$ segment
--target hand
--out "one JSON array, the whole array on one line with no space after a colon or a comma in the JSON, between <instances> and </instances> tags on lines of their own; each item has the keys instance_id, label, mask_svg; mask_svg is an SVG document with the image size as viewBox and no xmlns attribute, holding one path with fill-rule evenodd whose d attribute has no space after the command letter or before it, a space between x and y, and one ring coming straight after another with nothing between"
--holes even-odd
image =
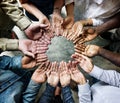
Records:
<instances>
[{"instance_id":1,"label":"hand","mask_svg":"<svg viewBox=\"0 0 120 103\"><path fill-rule=\"evenodd\" d=\"M75 23L72 28L69 32L68 36L67 37L68 40L70 40L74 41L82 35L83 31L83 25L79 22L75 22Z\"/></svg>"},{"instance_id":2,"label":"hand","mask_svg":"<svg viewBox=\"0 0 120 103\"><path fill-rule=\"evenodd\" d=\"M60 15L59 13L53 13L52 18L52 25L53 31L57 37L58 36L61 35L63 30L62 31L63 28L62 27L63 19Z\"/></svg>"},{"instance_id":3,"label":"hand","mask_svg":"<svg viewBox=\"0 0 120 103\"><path fill-rule=\"evenodd\" d=\"M70 83L70 78L71 80L70 75L70 74L66 63L62 61L61 63L60 61L59 71L60 69L60 82L62 87L68 86Z\"/></svg>"},{"instance_id":4,"label":"hand","mask_svg":"<svg viewBox=\"0 0 120 103\"><path fill-rule=\"evenodd\" d=\"M31 78L34 82L39 83L44 83L46 80L46 72L45 74L46 68L44 64L41 64L35 71L32 76Z\"/></svg>"},{"instance_id":5,"label":"hand","mask_svg":"<svg viewBox=\"0 0 120 103\"><path fill-rule=\"evenodd\" d=\"M22 59L22 68L26 69L30 69L36 66L37 66L36 60L28 56L24 56Z\"/></svg>"},{"instance_id":6,"label":"hand","mask_svg":"<svg viewBox=\"0 0 120 103\"><path fill-rule=\"evenodd\" d=\"M95 39L98 35L98 34L95 29L90 28L88 29L84 29L83 32L82 36L78 43L79 44L89 41Z\"/></svg>"},{"instance_id":7,"label":"hand","mask_svg":"<svg viewBox=\"0 0 120 103\"><path fill-rule=\"evenodd\" d=\"M72 28L72 27L74 23L74 17L72 16L67 16L63 21L62 26L64 29L68 29Z\"/></svg>"},{"instance_id":8,"label":"hand","mask_svg":"<svg viewBox=\"0 0 120 103\"><path fill-rule=\"evenodd\" d=\"M48 26L48 29L50 27L50 23L47 17L43 15L43 16L39 18L39 22L40 24L44 24Z\"/></svg>"},{"instance_id":9,"label":"hand","mask_svg":"<svg viewBox=\"0 0 120 103\"><path fill-rule=\"evenodd\" d=\"M70 62L69 66L70 64L70 69L71 79L76 82L76 83L82 85L80 84L85 84L86 82L86 80L83 74L79 71L77 66L76 63L72 62L71 62Z\"/></svg>"},{"instance_id":10,"label":"hand","mask_svg":"<svg viewBox=\"0 0 120 103\"><path fill-rule=\"evenodd\" d=\"M79 44L75 46L75 50L76 54L80 54L78 53L91 57L95 56L99 54L100 47L96 45L88 45L86 46L82 44L79 45Z\"/></svg>"},{"instance_id":11,"label":"hand","mask_svg":"<svg viewBox=\"0 0 120 103\"><path fill-rule=\"evenodd\" d=\"M74 54L73 53L72 58L73 58L77 61L78 61L81 68L88 73L90 73L92 71L93 67L93 65L91 59L90 59L87 57L81 54L78 55Z\"/></svg>"},{"instance_id":12,"label":"hand","mask_svg":"<svg viewBox=\"0 0 120 103\"><path fill-rule=\"evenodd\" d=\"M58 65L55 61L53 64L52 62L51 71L48 73L47 78L48 78L47 81L51 86L56 87L59 81L59 74L58 69Z\"/></svg>"},{"instance_id":13,"label":"hand","mask_svg":"<svg viewBox=\"0 0 120 103\"><path fill-rule=\"evenodd\" d=\"M80 21L83 25L84 26L88 26L93 25L93 23L92 19L89 19L85 20L80 20L79 23Z\"/></svg>"},{"instance_id":14,"label":"hand","mask_svg":"<svg viewBox=\"0 0 120 103\"><path fill-rule=\"evenodd\" d=\"M43 34L44 30L46 30L48 26L43 24L37 23L32 23L29 27L24 30L24 31L29 39L36 40L40 38Z\"/></svg>"},{"instance_id":15,"label":"hand","mask_svg":"<svg viewBox=\"0 0 120 103\"><path fill-rule=\"evenodd\" d=\"M23 39L25 40L22 39L20 40L19 41L19 50L20 50L26 55L30 56L34 58L36 53L37 48L36 45L35 41L34 41L27 39Z\"/></svg>"},{"instance_id":16,"label":"hand","mask_svg":"<svg viewBox=\"0 0 120 103\"><path fill-rule=\"evenodd\" d=\"M48 61L48 58L46 54L44 53L42 54L37 54L36 56L36 60L37 64L39 64L44 63Z\"/></svg>"}]
</instances>

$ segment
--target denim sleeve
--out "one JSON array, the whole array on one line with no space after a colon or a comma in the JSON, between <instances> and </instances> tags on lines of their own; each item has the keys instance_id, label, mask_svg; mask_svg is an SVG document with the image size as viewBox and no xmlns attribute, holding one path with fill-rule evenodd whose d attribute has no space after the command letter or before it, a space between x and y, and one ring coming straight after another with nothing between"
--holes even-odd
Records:
<instances>
[{"instance_id":1,"label":"denim sleeve","mask_svg":"<svg viewBox=\"0 0 120 103\"><path fill-rule=\"evenodd\" d=\"M6 56L1 56L0 59L0 69L6 70L11 69L17 69L15 68L20 69L22 68L21 60L22 62L22 56L16 56L12 57Z\"/></svg>"},{"instance_id":2,"label":"denim sleeve","mask_svg":"<svg viewBox=\"0 0 120 103\"><path fill-rule=\"evenodd\" d=\"M31 80L26 90L23 94L23 103L34 103L35 101L35 99L39 91L39 89L40 89L42 84L38 84Z\"/></svg>"},{"instance_id":3,"label":"denim sleeve","mask_svg":"<svg viewBox=\"0 0 120 103\"><path fill-rule=\"evenodd\" d=\"M63 101L65 103L74 103L74 99L73 99L71 90L70 86L67 86L62 88Z\"/></svg>"},{"instance_id":4,"label":"denim sleeve","mask_svg":"<svg viewBox=\"0 0 120 103\"><path fill-rule=\"evenodd\" d=\"M40 99L39 103L52 103L52 100L54 96L55 87L53 87L47 83L46 85L46 89L40 98Z\"/></svg>"}]
</instances>

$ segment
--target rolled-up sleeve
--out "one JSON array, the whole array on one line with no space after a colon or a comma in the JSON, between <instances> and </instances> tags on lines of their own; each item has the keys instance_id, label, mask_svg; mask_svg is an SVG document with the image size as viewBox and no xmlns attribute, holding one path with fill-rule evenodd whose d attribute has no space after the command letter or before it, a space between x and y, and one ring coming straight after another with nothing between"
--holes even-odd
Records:
<instances>
[{"instance_id":1,"label":"rolled-up sleeve","mask_svg":"<svg viewBox=\"0 0 120 103\"><path fill-rule=\"evenodd\" d=\"M31 21L24 15L22 10L19 8L17 0L1 0L0 2L0 6L3 12L11 18L17 25L18 26L19 26L21 30L23 30L27 28L31 23Z\"/></svg>"}]
</instances>

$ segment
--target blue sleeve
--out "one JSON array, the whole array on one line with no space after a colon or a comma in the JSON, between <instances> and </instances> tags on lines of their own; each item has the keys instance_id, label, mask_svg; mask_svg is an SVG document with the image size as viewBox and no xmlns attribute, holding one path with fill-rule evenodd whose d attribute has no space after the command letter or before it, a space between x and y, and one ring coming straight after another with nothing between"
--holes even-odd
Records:
<instances>
[{"instance_id":1,"label":"blue sleeve","mask_svg":"<svg viewBox=\"0 0 120 103\"><path fill-rule=\"evenodd\" d=\"M35 99L39 91L39 89L40 89L42 84L38 84L31 80L26 90L23 94L23 103L34 103L35 101Z\"/></svg>"},{"instance_id":2,"label":"blue sleeve","mask_svg":"<svg viewBox=\"0 0 120 103\"><path fill-rule=\"evenodd\" d=\"M0 69L6 70L11 69L17 69L15 68L20 69L22 68L21 60L22 62L22 56L16 56L12 57L6 56L1 56L0 59Z\"/></svg>"},{"instance_id":3,"label":"blue sleeve","mask_svg":"<svg viewBox=\"0 0 120 103\"><path fill-rule=\"evenodd\" d=\"M40 98L40 99L39 103L52 103L52 100L54 96L55 87L53 87L47 83L46 85L46 89Z\"/></svg>"},{"instance_id":4,"label":"blue sleeve","mask_svg":"<svg viewBox=\"0 0 120 103\"><path fill-rule=\"evenodd\" d=\"M70 86L67 86L62 88L63 101L65 103L74 103L74 99L73 99L71 90Z\"/></svg>"}]
</instances>

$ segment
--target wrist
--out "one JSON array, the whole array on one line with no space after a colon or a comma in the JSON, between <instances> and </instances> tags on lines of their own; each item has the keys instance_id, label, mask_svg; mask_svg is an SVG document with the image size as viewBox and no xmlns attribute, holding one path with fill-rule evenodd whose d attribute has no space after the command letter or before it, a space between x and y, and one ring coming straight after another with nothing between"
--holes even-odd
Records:
<instances>
[{"instance_id":1,"label":"wrist","mask_svg":"<svg viewBox=\"0 0 120 103\"><path fill-rule=\"evenodd\" d=\"M60 14L61 13L61 9L59 7L55 7L53 11L53 15L55 13Z\"/></svg>"}]
</instances>

